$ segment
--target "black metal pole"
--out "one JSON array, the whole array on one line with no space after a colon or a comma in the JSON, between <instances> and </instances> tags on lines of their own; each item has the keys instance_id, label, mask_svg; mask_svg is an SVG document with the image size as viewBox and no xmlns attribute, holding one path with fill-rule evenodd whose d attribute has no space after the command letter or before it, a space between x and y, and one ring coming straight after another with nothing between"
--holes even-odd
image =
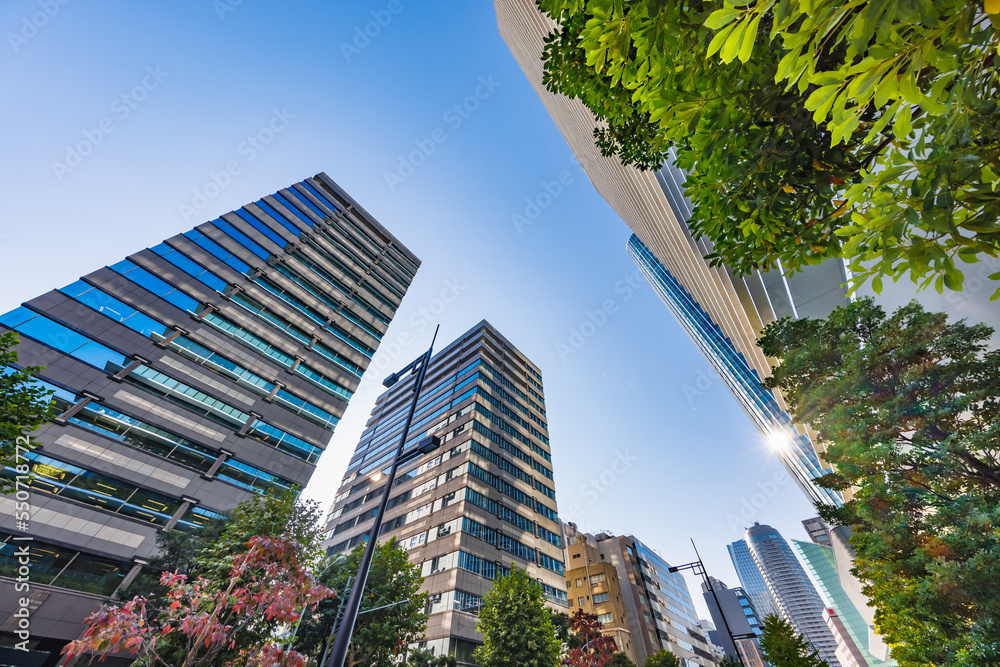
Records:
<instances>
[{"instance_id":1,"label":"black metal pole","mask_svg":"<svg viewBox=\"0 0 1000 667\"><path fill-rule=\"evenodd\" d=\"M413 388L413 399L403 427L401 439L389 473L383 493L358 570L352 591L346 605L344 616L333 645L327 667L344 667L356 620L359 612L364 589L379 535L381 525L395 478L399 461L405 447L409 430L416 408L425 375L431 360L433 348L438 329L437 327L430 347L424 355Z\"/></svg>"},{"instance_id":2,"label":"black metal pole","mask_svg":"<svg viewBox=\"0 0 1000 667\"><path fill-rule=\"evenodd\" d=\"M326 662L326 658L331 646L332 641L340 626L341 614L343 610L344 599L342 598L341 602L334 620L329 637L325 643L323 655L318 665L324 665ZM347 582L346 587L350 587L353 580L354 575L350 575Z\"/></svg>"},{"instance_id":3,"label":"black metal pole","mask_svg":"<svg viewBox=\"0 0 1000 667\"><path fill-rule=\"evenodd\" d=\"M696 553L697 561L700 565L702 575L709 589L712 594L723 621L727 633L731 641L738 660L741 666L746 667L741 655L738 645L726 618L725 611L722 607L703 562L692 538L692 545Z\"/></svg>"}]
</instances>

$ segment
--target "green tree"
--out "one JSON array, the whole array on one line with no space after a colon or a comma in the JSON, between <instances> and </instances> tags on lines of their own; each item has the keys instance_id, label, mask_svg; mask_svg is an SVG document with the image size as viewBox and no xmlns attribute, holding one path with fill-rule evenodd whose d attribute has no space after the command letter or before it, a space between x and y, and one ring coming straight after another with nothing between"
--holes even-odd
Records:
<instances>
[{"instance_id":1,"label":"green tree","mask_svg":"<svg viewBox=\"0 0 1000 667\"><path fill-rule=\"evenodd\" d=\"M648 656L644 663L644 667L681 667L678 657L674 654L666 650L661 650Z\"/></svg>"},{"instance_id":2,"label":"green tree","mask_svg":"<svg viewBox=\"0 0 1000 667\"><path fill-rule=\"evenodd\" d=\"M812 425L837 472L818 479L822 485L851 492L843 508L820 508L821 515L833 524L851 527L856 558L854 570L876 609L876 628L893 648L893 656L902 666L1000 664L1000 497L1000 351L987 349L992 328L948 321L944 314L926 312L915 301L888 316L868 298L835 310L827 320L780 320L766 328L759 343L765 354L782 360L764 386L781 390L798 421Z\"/></svg>"},{"instance_id":3,"label":"green tree","mask_svg":"<svg viewBox=\"0 0 1000 667\"><path fill-rule=\"evenodd\" d=\"M719 663L719 667L743 667L742 663L738 660L726 654Z\"/></svg>"},{"instance_id":4,"label":"green tree","mask_svg":"<svg viewBox=\"0 0 1000 667\"><path fill-rule=\"evenodd\" d=\"M557 638L567 649L571 650L582 646L584 642L579 636L572 631L572 619L568 614L550 609L549 610Z\"/></svg>"},{"instance_id":5,"label":"green tree","mask_svg":"<svg viewBox=\"0 0 1000 667\"><path fill-rule=\"evenodd\" d=\"M39 385L32 375L44 370L40 367L16 368L18 356L15 349L19 339L15 332L0 333L0 469L7 467L15 470L20 458L19 454L32 449L37 443L30 434L42 425L55 417L50 398L52 392ZM15 480L5 476L0 476L0 493L9 494L15 490Z\"/></svg>"},{"instance_id":6,"label":"green tree","mask_svg":"<svg viewBox=\"0 0 1000 667\"><path fill-rule=\"evenodd\" d=\"M761 653L765 660L773 667L830 667L827 662L819 658L818 653L805 639L796 633L792 625L788 622L775 615L771 615L766 618L762 628L763 633L760 640Z\"/></svg>"},{"instance_id":7,"label":"green tree","mask_svg":"<svg viewBox=\"0 0 1000 667\"><path fill-rule=\"evenodd\" d=\"M407 552L393 539L378 545L374 553L357 622L353 633L346 664L351 667L388 667L396 665L400 655L406 652L408 646L421 638L426 625L427 593L417 593L423 580L419 573L419 566L409 563ZM363 544L357 546L347 557L345 562L320 567L319 582L339 592L337 597L320 603L316 611L305 615L296 634L295 649L318 660L322 655L342 603L350 592L364 549Z\"/></svg>"},{"instance_id":8,"label":"green tree","mask_svg":"<svg viewBox=\"0 0 1000 667\"><path fill-rule=\"evenodd\" d=\"M1000 80L992 63L999 40L995 14L984 14L980 1L759 0L738 4L718 0L538 0L539 7L559 24L546 40L544 83L553 92L580 99L596 117L595 142L603 154L643 169L657 169L673 149L677 164L687 172L686 193L694 204L690 227L696 236L712 241L713 252L707 256L742 272L779 266L788 273L835 256L850 260L857 282L872 277L877 292L883 275L961 290L962 274L955 260L966 262L1000 253ZM986 0L986 12L996 9L995 0Z\"/></svg>"},{"instance_id":9,"label":"green tree","mask_svg":"<svg viewBox=\"0 0 1000 667\"><path fill-rule=\"evenodd\" d=\"M513 563L510 572L496 579L492 588L484 597L477 626L484 638L484 644L475 650L474 657L484 667L554 667L559 663L560 643L556 636L551 615L544 605L542 585L530 577L526 570L518 569Z\"/></svg>"},{"instance_id":10,"label":"green tree","mask_svg":"<svg viewBox=\"0 0 1000 667\"><path fill-rule=\"evenodd\" d=\"M630 660L628 656L625 653L619 652L614 654L613 659L611 663L612 667L636 667L635 663Z\"/></svg>"},{"instance_id":11,"label":"green tree","mask_svg":"<svg viewBox=\"0 0 1000 667\"><path fill-rule=\"evenodd\" d=\"M430 650L419 649L411 651L406 664L410 667L456 667L457 661L455 656L435 656Z\"/></svg>"}]
</instances>

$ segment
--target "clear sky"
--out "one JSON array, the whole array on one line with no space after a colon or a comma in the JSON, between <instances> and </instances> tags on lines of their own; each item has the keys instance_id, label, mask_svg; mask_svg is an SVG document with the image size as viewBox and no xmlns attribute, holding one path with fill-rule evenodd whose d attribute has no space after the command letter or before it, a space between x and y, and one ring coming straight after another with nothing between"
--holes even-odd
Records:
<instances>
[{"instance_id":1,"label":"clear sky","mask_svg":"<svg viewBox=\"0 0 1000 667\"><path fill-rule=\"evenodd\" d=\"M673 563L693 561L693 537L711 573L732 585L738 584L725 548L753 518L775 526L788 538L807 539L799 521L815 514L724 386L648 285L643 284L625 248L630 231L592 187L498 34L490 2L279 2L260 0L119 1L9 0L0 5L0 82L7 101L0 108L0 180L5 206L0 222L0 312L300 179L325 171L424 261L369 374L345 415L305 494L329 506L385 375L423 352L435 323L441 323L440 344L449 342L483 318L490 321L543 370L559 512L586 530L633 534ZM708 615L696 581L688 581L701 616ZM357 38L369 22L382 19L375 37ZM218 174L235 161L238 173L227 179ZM573 337L590 320L589 338ZM404 333L414 342L398 346Z\"/></svg>"}]
</instances>

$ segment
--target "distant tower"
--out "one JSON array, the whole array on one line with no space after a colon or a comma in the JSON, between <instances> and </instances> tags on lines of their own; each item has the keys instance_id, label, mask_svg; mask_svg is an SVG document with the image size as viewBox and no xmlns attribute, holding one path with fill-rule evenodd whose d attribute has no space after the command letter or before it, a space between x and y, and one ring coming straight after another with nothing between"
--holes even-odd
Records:
<instances>
[{"instance_id":1,"label":"distant tower","mask_svg":"<svg viewBox=\"0 0 1000 667\"><path fill-rule=\"evenodd\" d=\"M790 547L778 531L770 526L756 523L746 530L746 542L755 562L783 616L794 626L797 632L804 636L827 662L833 667L841 667L836 654L837 643L823 616L824 605L818 593Z\"/></svg>"}]
</instances>

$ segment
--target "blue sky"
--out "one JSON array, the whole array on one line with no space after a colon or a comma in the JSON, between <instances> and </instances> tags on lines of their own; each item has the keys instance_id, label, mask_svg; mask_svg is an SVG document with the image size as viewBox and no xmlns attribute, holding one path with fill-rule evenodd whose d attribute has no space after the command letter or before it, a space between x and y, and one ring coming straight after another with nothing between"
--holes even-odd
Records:
<instances>
[{"instance_id":1,"label":"blue sky","mask_svg":"<svg viewBox=\"0 0 1000 667\"><path fill-rule=\"evenodd\" d=\"M319 171L326 171L424 262L385 339L379 362L386 371L405 365L430 342L431 323L441 323L440 341L446 343L485 317L543 369L560 513L586 529L631 533L676 564L694 559L689 539L694 537L712 575L737 584L725 547L753 516L780 529L787 538L806 539L799 522L815 513L652 289L643 283L624 247L630 231L593 189L497 32L491 2L266 2L262 0L194 0L174 3L11 0L0 5L3 106L0 110L0 174L6 210L0 221L0 311ZM305 495L329 505L386 373L379 369L352 402ZM381 18L377 36L353 42L368 22ZM707 614L698 586L688 580L702 616Z\"/></svg>"}]
</instances>

